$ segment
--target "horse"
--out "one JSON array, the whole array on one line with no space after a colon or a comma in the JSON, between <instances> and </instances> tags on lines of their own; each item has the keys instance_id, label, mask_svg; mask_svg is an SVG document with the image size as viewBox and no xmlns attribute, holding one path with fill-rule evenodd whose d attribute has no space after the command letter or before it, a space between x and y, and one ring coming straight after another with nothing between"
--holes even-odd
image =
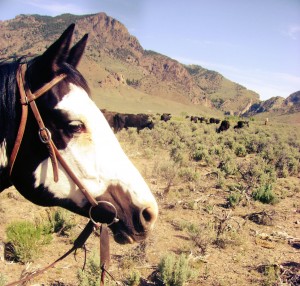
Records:
<instances>
[{"instance_id":1,"label":"horse","mask_svg":"<svg viewBox=\"0 0 300 286\"><path fill-rule=\"evenodd\" d=\"M101 111L92 100L87 82L77 68L86 46L88 34L84 35L75 45L71 47L75 24L71 24L51 46L42 54L30 59L21 57L14 61L0 62L0 192L13 185L21 195L35 204L48 207L57 206L67 209L77 214L90 218L94 221L108 224L115 241L121 244L137 242L146 238L153 228L158 216L158 205L149 187L140 173L124 152Z\"/></svg>"}]
</instances>

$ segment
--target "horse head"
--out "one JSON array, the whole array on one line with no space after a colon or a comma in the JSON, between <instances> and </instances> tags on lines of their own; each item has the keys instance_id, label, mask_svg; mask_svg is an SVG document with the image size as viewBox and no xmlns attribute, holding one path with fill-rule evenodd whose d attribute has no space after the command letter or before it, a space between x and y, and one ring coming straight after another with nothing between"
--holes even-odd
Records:
<instances>
[{"instance_id":1,"label":"horse head","mask_svg":"<svg viewBox=\"0 0 300 286\"><path fill-rule=\"evenodd\" d=\"M60 155L68 164L74 174L84 185L94 200L101 203L91 211L91 204L83 193L74 182L64 167L58 162L58 181L55 180L49 151L39 139L38 130L38 125L30 109L28 114L26 128L14 164L10 179L12 183L21 194L33 203L44 206L60 206L87 217L91 215L94 220L109 224L117 214L118 221L110 225L116 241L120 243L127 243L144 239L152 228L157 218L158 212L157 203L148 186L139 172L125 154L100 110L91 99L88 86L84 78L76 68L82 56L88 39L87 34L76 44L70 48L75 25L71 25L43 54L28 61L24 78L28 87L32 93L38 90L58 75L65 74L64 78L47 91L35 101L42 118ZM16 92L16 118L20 118L21 107L18 101L19 94ZM9 166L2 163L2 169ZM16 130L11 131L16 134Z\"/></svg>"}]
</instances>

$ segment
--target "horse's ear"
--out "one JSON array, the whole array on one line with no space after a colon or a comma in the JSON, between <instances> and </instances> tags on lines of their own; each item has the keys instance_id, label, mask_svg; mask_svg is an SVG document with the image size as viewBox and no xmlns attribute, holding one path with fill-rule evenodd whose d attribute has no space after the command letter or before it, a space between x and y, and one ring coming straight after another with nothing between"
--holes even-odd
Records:
<instances>
[{"instance_id":1,"label":"horse's ear","mask_svg":"<svg viewBox=\"0 0 300 286\"><path fill-rule=\"evenodd\" d=\"M71 64L72 66L76 68L84 52L86 45L88 37L88 34L85 34L81 40L76 44L74 45L70 51L67 59L67 63Z\"/></svg>"},{"instance_id":2,"label":"horse's ear","mask_svg":"<svg viewBox=\"0 0 300 286\"><path fill-rule=\"evenodd\" d=\"M45 66L49 66L51 67L53 71L57 70L59 65L67 59L70 46L75 26L75 24L71 24L63 33L57 41L55 42L45 51L41 57L41 60L44 62Z\"/></svg>"}]
</instances>

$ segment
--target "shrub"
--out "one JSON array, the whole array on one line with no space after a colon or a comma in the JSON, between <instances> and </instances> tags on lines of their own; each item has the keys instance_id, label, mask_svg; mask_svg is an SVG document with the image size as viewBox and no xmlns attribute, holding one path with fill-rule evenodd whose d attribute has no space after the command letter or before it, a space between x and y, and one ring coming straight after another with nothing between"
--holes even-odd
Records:
<instances>
[{"instance_id":1,"label":"shrub","mask_svg":"<svg viewBox=\"0 0 300 286\"><path fill-rule=\"evenodd\" d=\"M96 286L100 285L101 276L100 261L100 256L95 254L97 253L93 253L91 257L88 258L85 270L80 269L77 273L77 277L79 284L77 285L82 286Z\"/></svg>"},{"instance_id":2,"label":"shrub","mask_svg":"<svg viewBox=\"0 0 300 286\"><path fill-rule=\"evenodd\" d=\"M178 146L174 147L170 150L170 158L176 163L183 166L186 161L187 156L185 155L186 151L181 148L179 144Z\"/></svg>"},{"instance_id":3,"label":"shrub","mask_svg":"<svg viewBox=\"0 0 300 286\"><path fill-rule=\"evenodd\" d=\"M135 247L133 248L129 248L123 256L121 262L120 260L119 266L124 269L130 269L134 267L135 267L136 264L142 265L146 263L147 259L146 249L147 247L147 243L148 242L144 241L140 243Z\"/></svg>"},{"instance_id":4,"label":"shrub","mask_svg":"<svg viewBox=\"0 0 300 286\"><path fill-rule=\"evenodd\" d=\"M231 211L227 212L223 211L221 215L215 215L214 227L216 235L216 239L212 242L220 248L226 248L228 244L229 245L240 245L241 241L241 237L238 232L238 231L240 227L238 223L234 223L234 220L231 219Z\"/></svg>"},{"instance_id":5,"label":"shrub","mask_svg":"<svg viewBox=\"0 0 300 286\"><path fill-rule=\"evenodd\" d=\"M210 157L211 157L208 150L202 145L198 145L196 149L191 155L192 159L197 162L200 161L205 161L208 165L212 161Z\"/></svg>"},{"instance_id":6,"label":"shrub","mask_svg":"<svg viewBox=\"0 0 300 286\"><path fill-rule=\"evenodd\" d=\"M193 152L192 157L193 160L196 161L201 161L204 157L204 150L198 149L197 150Z\"/></svg>"},{"instance_id":7,"label":"shrub","mask_svg":"<svg viewBox=\"0 0 300 286\"><path fill-rule=\"evenodd\" d=\"M154 134L155 133L154 130L151 130L147 128L141 130L140 129L139 136L141 140L139 148L144 149L146 147L151 148L155 143L156 145Z\"/></svg>"},{"instance_id":8,"label":"shrub","mask_svg":"<svg viewBox=\"0 0 300 286\"><path fill-rule=\"evenodd\" d=\"M183 156L182 153L181 153L179 148L175 147L173 147L170 151L170 158L173 159L174 162L177 163L181 162L183 160Z\"/></svg>"},{"instance_id":9,"label":"shrub","mask_svg":"<svg viewBox=\"0 0 300 286\"><path fill-rule=\"evenodd\" d=\"M275 167L270 164L268 164L265 160L260 157L256 157L249 162L244 162L238 165L238 170L241 175L243 180L248 187L249 188L258 188L261 186L269 185L275 182L276 180L276 174Z\"/></svg>"},{"instance_id":10,"label":"shrub","mask_svg":"<svg viewBox=\"0 0 300 286\"><path fill-rule=\"evenodd\" d=\"M130 273L130 277L128 278L126 282L127 282L126 285L131 286L136 286L140 285L140 283L141 275L139 271L135 271L134 269L134 271Z\"/></svg>"},{"instance_id":11,"label":"shrub","mask_svg":"<svg viewBox=\"0 0 300 286\"><path fill-rule=\"evenodd\" d=\"M228 137L227 136L225 143L224 141L224 146L225 146L230 149L233 150L235 149L236 143L236 142L232 136Z\"/></svg>"},{"instance_id":12,"label":"shrub","mask_svg":"<svg viewBox=\"0 0 300 286\"><path fill-rule=\"evenodd\" d=\"M237 165L235 159L234 160L233 156L227 155L227 157L221 162L219 166L220 170L224 172L225 176L235 175L237 172Z\"/></svg>"},{"instance_id":13,"label":"shrub","mask_svg":"<svg viewBox=\"0 0 300 286\"><path fill-rule=\"evenodd\" d=\"M300 160L298 152L288 151L288 148L285 146L283 150L278 151L277 158L275 165L277 172L279 177L287 177L290 175L297 175L299 170Z\"/></svg>"},{"instance_id":14,"label":"shrub","mask_svg":"<svg viewBox=\"0 0 300 286\"><path fill-rule=\"evenodd\" d=\"M62 235L67 235L68 231L69 231L76 225L69 211L60 208L58 209L52 209L48 211L48 216L50 227L51 232L58 233Z\"/></svg>"},{"instance_id":15,"label":"shrub","mask_svg":"<svg viewBox=\"0 0 300 286\"><path fill-rule=\"evenodd\" d=\"M188 227L188 233L191 240L194 244L201 256L207 254L208 246L215 236L213 229L210 223L206 224L202 224L196 227ZM194 248L192 252L195 252Z\"/></svg>"},{"instance_id":16,"label":"shrub","mask_svg":"<svg viewBox=\"0 0 300 286\"><path fill-rule=\"evenodd\" d=\"M261 202L267 204L274 204L279 201L278 200L277 196L274 193L272 189L272 185L264 185L255 190L252 194L253 199Z\"/></svg>"},{"instance_id":17,"label":"shrub","mask_svg":"<svg viewBox=\"0 0 300 286\"><path fill-rule=\"evenodd\" d=\"M233 191L228 197L227 199L228 203L228 204L230 207L234 207L238 205L240 202L242 198L242 194L241 193L237 191Z\"/></svg>"},{"instance_id":18,"label":"shrub","mask_svg":"<svg viewBox=\"0 0 300 286\"><path fill-rule=\"evenodd\" d=\"M14 255L13 259L17 261L24 262L28 262L33 260L39 253L43 245L50 243L52 237L46 229L45 225L38 224L38 225L31 222L25 221L18 222L14 222L9 225L6 230L7 240L13 245L14 249L13 255Z\"/></svg>"},{"instance_id":19,"label":"shrub","mask_svg":"<svg viewBox=\"0 0 300 286\"><path fill-rule=\"evenodd\" d=\"M117 137L122 146L125 150L129 148L129 146L135 146L141 141L141 138L140 138L136 128L131 127L126 130L127 129L123 129L117 133ZM128 146L128 143L129 144L131 145Z\"/></svg>"},{"instance_id":20,"label":"shrub","mask_svg":"<svg viewBox=\"0 0 300 286\"><path fill-rule=\"evenodd\" d=\"M191 278L192 278L193 274L193 273L189 264L188 258L184 255L182 254L178 257L174 256L176 255L172 253L163 256L158 266L161 278L165 286L181 286Z\"/></svg>"},{"instance_id":21,"label":"shrub","mask_svg":"<svg viewBox=\"0 0 300 286\"><path fill-rule=\"evenodd\" d=\"M222 146L218 145L213 145L215 146L210 147L209 152L209 154L214 155L220 156L223 152L223 150Z\"/></svg>"},{"instance_id":22,"label":"shrub","mask_svg":"<svg viewBox=\"0 0 300 286\"><path fill-rule=\"evenodd\" d=\"M241 157L245 157L247 155L247 151L244 145L238 144L235 148L235 152L236 156Z\"/></svg>"},{"instance_id":23,"label":"shrub","mask_svg":"<svg viewBox=\"0 0 300 286\"><path fill-rule=\"evenodd\" d=\"M169 162L162 162L164 163L157 162L154 166L152 171L154 176L159 176L165 180L167 184L165 191L168 192L170 191L171 185L172 187L175 183L176 185L177 177L177 168L175 164L176 163L171 162L167 161Z\"/></svg>"},{"instance_id":24,"label":"shrub","mask_svg":"<svg viewBox=\"0 0 300 286\"><path fill-rule=\"evenodd\" d=\"M179 176L186 182L197 182L198 179L199 181L199 173L196 172L193 168L187 167L185 168L180 168L179 172Z\"/></svg>"},{"instance_id":25,"label":"shrub","mask_svg":"<svg viewBox=\"0 0 300 286\"><path fill-rule=\"evenodd\" d=\"M275 264L269 264L265 265L261 265L258 267L258 271L262 273L264 276L263 282L262 285L264 286L283 285L285 285L279 282L280 278L280 269L279 265Z\"/></svg>"}]
</instances>

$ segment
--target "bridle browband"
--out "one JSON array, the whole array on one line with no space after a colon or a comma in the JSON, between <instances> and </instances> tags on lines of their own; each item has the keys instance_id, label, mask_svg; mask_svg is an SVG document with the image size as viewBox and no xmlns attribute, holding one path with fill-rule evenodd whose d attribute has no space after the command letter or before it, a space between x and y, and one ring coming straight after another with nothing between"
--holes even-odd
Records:
<instances>
[{"instance_id":1,"label":"bridle browband","mask_svg":"<svg viewBox=\"0 0 300 286\"><path fill-rule=\"evenodd\" d=\"M107 273L113 278L107 271L105 268L109 262L109 252L108 231L106 227L119 221L116 207L108 201L97 201L90 193L69 166L60 153L52 140L50 131L45 126L35 101L38 98L68 76L63 73L55 77L40 88L36 92L32 93L25 79L25 75L27 67L27 64L22 64L18 67L16 76L22 109L21 119L15 142L9 161L9 175L12 176L14 166L22 141L26 126L28 114L28 106L30 106L39 127L38 135L42 143L44 143L47 147L52 165L54 181L58 183L58 161L69 176L81 191L89 202L91 206L89 210L89 215L90 221L76 240L75 240L74 245L70 250L50 265L23 280L26 281L46 271L78 248L82 247L89 236L92 232L94 227L100 230L100 242L101 270L102 268L101 281L102 285L104 285L104 274ZM92 217L92 209L100 205L101 204L106 204L114 210L115 216L111 222L103 225L95 221ZM20 281L19 281L8 284L9 285L17 285Z\"/></svg>"}]
</instances>

